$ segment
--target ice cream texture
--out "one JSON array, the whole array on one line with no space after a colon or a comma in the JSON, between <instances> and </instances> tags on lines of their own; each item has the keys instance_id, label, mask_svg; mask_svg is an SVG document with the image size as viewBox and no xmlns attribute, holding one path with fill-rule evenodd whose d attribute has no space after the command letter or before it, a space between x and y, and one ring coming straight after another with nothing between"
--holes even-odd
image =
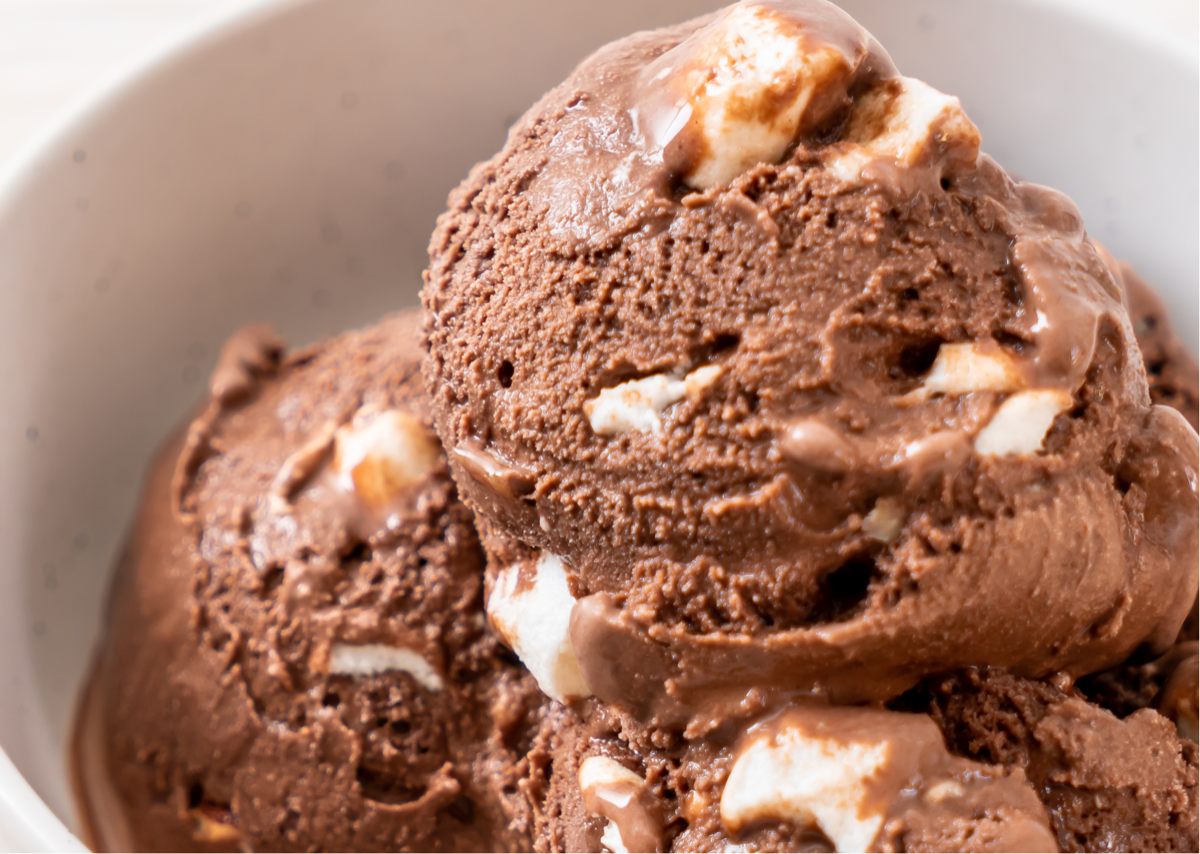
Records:
<instances>
[{"instance_id":1,"label":"ice cream texture","mask_svg":"<svg viewBox=\"0 0 1200 854\"><path fill-rule=\"evenodd\" d=\"M981 150L985 142L957 99L901 74L873 36L825 0L747 0L696 21L623 39L598 50L515 124L503 149L455 190L432 238L423 309L290 353L267 327L248 327L228 342L198 411L158 454L113 585L102 642L76 717L73 763L85 836L97 848L158 850L914 851L1197 850L1197 367L1150 288L1088 237L1076 206L1056 191L1016 181Z\"/></svg>"},{"instance_id":2,"label":"ice cream texture","mask_svg":"<svg viewBox=\"0 0 1200 854\"><path fill-rule=\"evenodd\" d=\"M820 0L745 2L681 26L631 36L598 50L515 124L504 148L456 189L431 241L425 300L426 369L436 425L465 500L479 514L492 564L536 590L548 559L567 576L553 607L570 622L538 654L576 662L589 698L576 699L585 729L599 719L626 753L622 765L660 793L657 844L684 849L739 844L758 831L721 808L736 737L766 717L818 703L834 727L848 705L893 703L941 674L974 670L1045 686L1168 654L1197 595L1197 435L1186 417L1188 378L1145 370L1139 346L1153 330L1130 323L1131 277L1088 237L1077 207L1059 192L1015 180L981 149L985 142L956 99L900 74L880 44L838 8ZM939 846L1030 845L1024 827L1052 828L1051 845L1101 845L1101 830L1074 831L1044 784L1041 808L995 818L996 839L938 831ZM779 825L754 845L790 847L833 841L815 811L781 807L755 820ZM1181 816L1195 800L1195 753L1177 739L1160 747L1184 763L1161 780ZM626 845L620 823L603 813L589 844ZM879 829L870 845L902 844ZM987 766L1016 770L1010 753Z\"/></svg>"},{"instance_id":3,"label":"ice cream texture","mask_svg":"<svg viewBox=\"0 0 1200 854\"><path fill-rule=\"evenodd\" d=\"M77 720L74 758L85 840L103 850L522 850L532 845L533 815L518 787L547 702L528 674L487 630L483 609L483 558L470 513L461 503L430 425L416 347L417 315L412 312L290 354L266 328L251 327L230 340L212 380L210 395L189 425L162 448L149 473L141 510L117 572L110 599L106 634Z\"/></svg>"}]
</instances>

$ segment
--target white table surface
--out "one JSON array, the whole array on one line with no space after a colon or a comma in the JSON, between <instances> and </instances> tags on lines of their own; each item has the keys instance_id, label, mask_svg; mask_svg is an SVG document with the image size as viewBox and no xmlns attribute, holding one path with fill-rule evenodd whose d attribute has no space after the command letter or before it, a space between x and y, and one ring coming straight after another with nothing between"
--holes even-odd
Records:
<instances>
[{"instance_id":1,"label":"white table surface","mask_svg":"<svg viewBox=\"0 0 1200 854\"><path fill-rule=\"evenodd\" d=\"M62 107L129 60L184 31L223 7L245 5L247 0L0 0L0 165ZM1200 26L1200 2L1196 0L1087 0L1091 4L1133 9L1195 44ZM396 0L400 2L422 2L426 0Z\"/></svg>"}]
</instances>

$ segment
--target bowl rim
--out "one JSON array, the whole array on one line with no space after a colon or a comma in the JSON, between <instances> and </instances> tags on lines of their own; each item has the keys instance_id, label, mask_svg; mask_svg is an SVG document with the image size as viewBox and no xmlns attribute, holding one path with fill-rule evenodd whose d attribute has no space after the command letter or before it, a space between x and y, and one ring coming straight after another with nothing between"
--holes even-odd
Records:
<instances>
[{"instance_id":1,"label":"bowl rim","mask_svg":"<svg viewBox=\"0 0 1200 854\"><path fill-rule=\"evenodd\" d=\"M10 206L43 169L49 166L52 155L66 147L78 131L104 112L112 102L127 95L163 69L186 60L193 55L247 27L251 27L291 9L316 3L322 0L225 0L121 61L66 102L38 127L0 164L0 211ZM0 745L0 850L27 850L88 852L88 848L44 802Z\"/></svg>"},{"instance_id":2,"label":"bowl rim","mask_svg":"<svg viewBox=\"0 0 1200 854\"><path fill-rule=\"evenodd\" d=\"M329 0L226 0L121 61L66 102L36 128L0 164L0 211L8 207L50 162L51 155L67 146L77 131L102 114L112 102L135 91L140 84L171 65L182 62L244 28L255 26L291 10ZM1200 46L1118 0L989 0L994 3L1017 5L1096 26L1123 40L1150 47L1196 74L1200 74ZM88 850L34 790L0 745L0 849L82 851ZM713 0L713 6L723 5L726 0Z\"/></svg>"},{"instance_id":3,"label":"bowl rim","mask_svg":"<svg viewBox=\"0 0 1200 854\"><path fill-rule=\"evenodd\" d=\"M38 125L0 164L0 208L6 207L35 172L40 161L47 158L48 152L67 140L74 128L85 124L111 101L132 89L142 80L164 66L180 61L231 31L265 19L288 9L313 4L322 0L224 0L221 4L116 64L95 81L83 88ZM997 3L1009 3L1033 9L1050 9L1063 16L1088 21L1125 39L1141 42L1200 74L1200 44L1172 31L1161 22L1136 13L1126 0L988 0Z\"/></svg>"}]
</instances>

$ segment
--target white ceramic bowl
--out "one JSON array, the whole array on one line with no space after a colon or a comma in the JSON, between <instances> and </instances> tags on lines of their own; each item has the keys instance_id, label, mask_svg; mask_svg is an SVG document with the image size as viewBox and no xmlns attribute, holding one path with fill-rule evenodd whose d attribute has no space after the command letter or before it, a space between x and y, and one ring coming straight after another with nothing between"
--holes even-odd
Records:
<instances>
[{"instance_id":1,"label":"white ceramic bowl","mask_svg":"<svg viewBox=\"0 0 1200 854\"><path fill-rule=\"evenodd\" d=\"M200 393L222 338L246 321L271 320L293 344L368 322L385 311L416 303L428 234L448 192L473 163L500 147L508 124L591 48L634 29L674 22L714 7L718 0L608 0L604 3L356 0L266 2L203 29L186 43L138 66L60 120L0 178L0 645L0 739L12 765L0 758L0 845L27 850L79 847L66 828L74 827L64 753L73 699L98 629L111 564L133 512L144 467L152 450ZM884 42L903 71L959 96L984 133L985 148L1021 177L1061 187L1079 202L1091 231L1161 288L1188 345L1197 345L1198 134L1200 95L1195 52L1132 22L1116 22L1069 1L845 0L843 4Z\"/></svg>"}]
</instances>

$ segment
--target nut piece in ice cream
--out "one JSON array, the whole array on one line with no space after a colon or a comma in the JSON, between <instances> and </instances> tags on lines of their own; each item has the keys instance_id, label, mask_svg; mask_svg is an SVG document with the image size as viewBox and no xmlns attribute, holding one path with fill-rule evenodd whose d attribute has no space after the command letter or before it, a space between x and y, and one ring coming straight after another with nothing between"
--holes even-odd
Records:
<instances>
[{"instance_id":1,"label":"nut piece in ice cream","mask_svg":"<svg viewBox=\"0 0 1200 854\"><path fill-rule=\"evenodd\" d=\"M241 833L232 823L232 815L229 810L202 804L187 811L195 823L193 834L195 841L205 844L225 845L236 844L241 841Z\"/></svg>"},{"instance_id":2,"label":"nut piece in ice cream","mask_svg":"<svg viewBox=\"0 0 1200 854\"><path fill-rule=\"evenodd\" d=\"M817 3L740 3L719 14L713 22L648 66L642 76L643 87L655 95L638 107L637 121L668 164L690 188L700 190L726 183L759 163L777 163L800 135L819 128L843 106L855 71L867 52L866 39L829 37L829 32L844 35L844 13L827 6L819 11L833 22L809 20L807 27L775 6L817 7Z\"/></svg>"},{"instance_id":3,"label":"nut piece in ice cream","mask_svg":"<svg viewBox=\"0 0 1200 854\"><path fill-rule=\"evenodd\" d=\"M1058 851L1044 811L1019 770L1012 775L950 754L930 717L864 708L797 707L783 712L779 717L752 727L739 747L720 800L720 817L731 834L757 822L775 820L818 829L841 851L875 851L881 832L900 833L900 828L953 822L958 816L988 814L996 822L1000 844L994 850L1021 851Z\"/></svg>"},{"instance_id":4,"label":"nut piece in ice cream","mask_svg":"<svg viewBox=\"0 0 1200 854\"><path fill-rule=\"evenodd\" d=\"M863 520L863 529L871 538L885 543L893 541L902 530L904 522L903 509L899 502L891 498L883 498L878 500L872 509Z\"/></svg>"},{"instance_id":5,"label":"nut piece in ice cream","mask_svg":"<svg viewBox=\"0 0 1200 854\"><path fill-rule=\"evenodd\" d=\"M547 695L562 702L589 696L569 634L570 615L576 601L569 590L565 568L561 559L551 553L542 553L534 562L522 561L511 564L496 575L487 603L487 614L499 634L518 656Z\"/></svg>"}]
</instances>

